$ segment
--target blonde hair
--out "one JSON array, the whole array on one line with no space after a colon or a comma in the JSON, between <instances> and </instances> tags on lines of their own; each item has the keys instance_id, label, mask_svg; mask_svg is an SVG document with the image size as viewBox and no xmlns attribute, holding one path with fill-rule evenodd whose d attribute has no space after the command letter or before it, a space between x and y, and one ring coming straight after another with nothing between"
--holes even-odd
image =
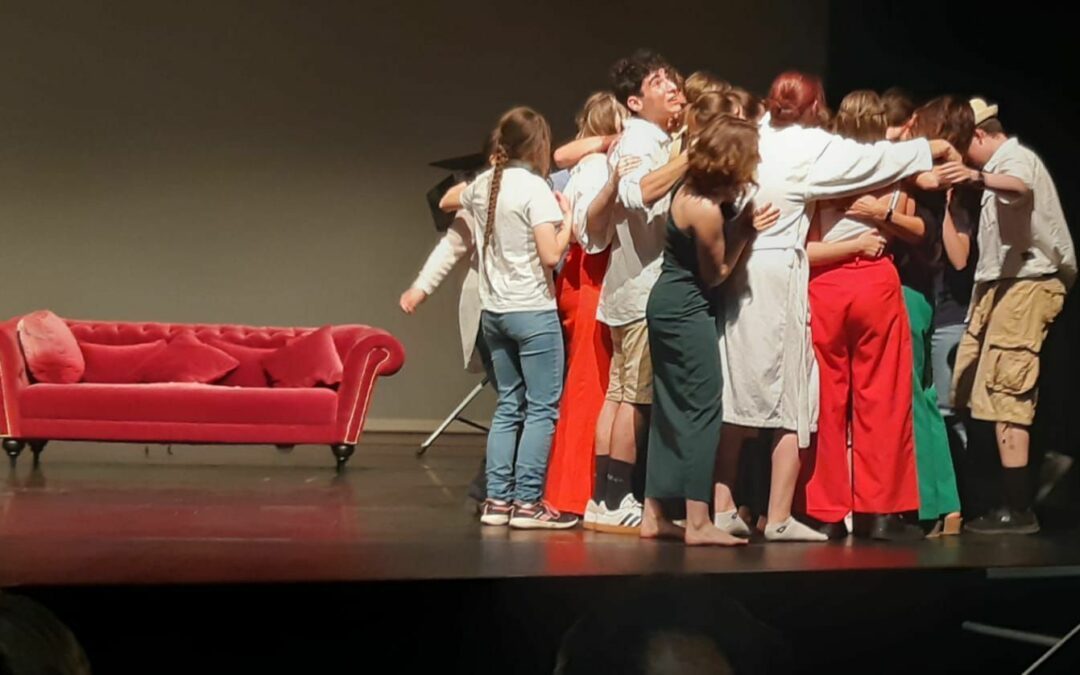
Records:
<instances>
[{"instance_id":1,"label":"blonde hair","mask_svg":"<svg viewBox=\"0 0 1080 675\"><path fill-rule=\"evenodd\" d=\"M577 115L575 119L578 130L577 139L594 136L607 136L616 134L620 131L622 123L629 117L629 111L617 99L612 92L602 91L590 95Z\"/></svg>"},{"instance_id":2,"label":"blonde hair","mask_svg":"<svg viewBox=\"0 0 1080 675\"><path fill-rule=\"evenodd\" d=\"M695 103L703 93L712 92L725 93L732 88L728 83L705 71L696 71L686 79L683 87L685 96L689 104Z\"/></svg>"},{"instance_id":3,"label":"blonde hair","mask_svg":"<svg viewBox=\"0 0 1080 675\"><path fill-rule=\"evenodd\" d=\"M832 131L837 134L861 142L873 142L884 140L888 125L884 103L876 92L869 90L857 90L844 97L831 124Z\"/></svg>"},{"instance_id":4,"label":"blonde hair","mask_svg":"<svg viewBox=\"0 0 1080 675\"><path fill-rule=\"evenodd\" d=\"M530 108L519 105L503 114L491 137L491 141L493 170L489 192L483 245L486 249L492 244L495 221L496 205L501 183L502 174L508 162L514 160L526 162L542 175L546 176L549 170L551 157L550 128L546 120L541 114Z\"/></svg>"}]
</instances>

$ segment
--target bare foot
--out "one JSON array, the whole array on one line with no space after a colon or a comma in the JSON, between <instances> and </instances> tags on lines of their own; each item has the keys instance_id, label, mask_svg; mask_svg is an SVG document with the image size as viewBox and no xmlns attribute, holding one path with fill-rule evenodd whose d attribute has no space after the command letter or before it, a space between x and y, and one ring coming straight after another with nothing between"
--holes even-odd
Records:
<instances>
[{"instance_id":1,"label":"bare foot","mask_svg":"<svg viewBox=\"0 0 1080 675\"><path fill-rule=\"evenodd\" d=\"M684 542L689 546L706 545L731 546L744 545L748 543L747 539L739 538L725 532L716 527L711 522L702 527L696 528L688 526L685 532Z\"/></svg>"},{"instance_id":2,"label":"bare foot","mask_svg":"<svg viewBox=\"0 0 1080 675\"><path fill-rule=\"evenodd\" d=\"M644 539L669 539L682 540L684 537L684 529L667 520L668 519L651 517L646 513L643 518L642 524L640 530L640 537Z\"/></svg>"}]
</instances>

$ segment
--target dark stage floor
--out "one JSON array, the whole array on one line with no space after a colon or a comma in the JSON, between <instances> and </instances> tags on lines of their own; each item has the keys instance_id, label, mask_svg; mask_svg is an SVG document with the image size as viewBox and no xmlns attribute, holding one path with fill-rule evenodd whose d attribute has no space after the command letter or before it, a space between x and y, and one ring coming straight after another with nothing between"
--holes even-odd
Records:
<instances>
[{"instance_id":1,"label":"dark stage floor","mask_svg":"<svg viewBox=\"0 0 1080 675\"><path fill-rule=\"evenodd\" d=\"M1080 537L1076 531L1052 531L1038 537L984 538L967 535L912 544L755 544L742 549L688 549L676 543L641 542L635 538L583 532L520 532L480 527L465 493L482 451L478 436L448 436L423 459L414 457L415 437L370 434L341 478L334 477L329 449L300 447L287 455L272 448L166 448L117 445L54 444L45 452L41 469L34 472L25 456L14 473L8 473L0 502L0 586L415 580L674 574L710 574L858 570L1080 567Z\"/></svg>"},{"instance_id":2,"label":"dark stage floor","mask_svg":"<svg viewBox=\"0 0 1080 675\"><path fill-rule=\"evenodd\" d=\"M341 478L334 476L329 448L299 448L288 454L269 448L152 447L57 444L48 449L38 472L25 456L4 485L0 502L0 588L39 600L76 633L97 673L339 673L388 659L396 672L551 673L560 643L578 619L599 612L610 621L630 620L663 607L693 608L692 615L713 617L720 642L741 673L1020 673L1046 649L974 634L960 627L967 620L1061 636L1080 618L1080 535L1066 530L1028 538L986 539L968 536L904 545L856 543L753 545L739 549L687 549L681 545L582 532L537 533L480 528L465 493L482 451L478 436L448 436L421 461L413 456L419 437L370 434ZM731 624L735 605L753 619L735 618L736 626L757 625L767 641L747 640Z\"/></svg>"}]
</instances>

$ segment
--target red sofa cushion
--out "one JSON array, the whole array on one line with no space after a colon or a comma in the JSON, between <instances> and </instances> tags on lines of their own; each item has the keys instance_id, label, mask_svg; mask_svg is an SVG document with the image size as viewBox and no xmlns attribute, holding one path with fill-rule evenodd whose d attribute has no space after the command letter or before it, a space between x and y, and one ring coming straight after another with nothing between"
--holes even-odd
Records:
<instances>
[{"instance_id":1,"label":"red sofa cushion","mask_svg":"<svg viewBox=\"0 0 1080 675\"><path fill-rule=\"evenodd\" d=\"M41 310L26 315L18 322L18 335L28 368L36 381L45 383L68 384L79 382L82 378L86 367L84 356L74 335L66 323L51 311Z\"/></svg>"},{"instance_id":2,"label":"red sofa cushion","mask_svg":"<svg viewBox=\"0 0 1080 675\"><path fill-rule=\"evenodd\" d=\"M107 383L124 384L140 382L143 365L167 346L164 339L144 343L125 345L108 345L82 342L80 346L85 359L86 365L83 381L89 383Z\"/></svg>"},{"instance_id":3,"label":"red sofa cushion","mask_svg":"<svg viewBox=\"0 0 1080 675\"><path fill-rule=\"evenodd\" d=\"M297 425L323 425L333 423L336 419L338 400L336 392L323 388L300 389L232 388L203 384L170 383L160 384L81 384L70 385L34 384L23 390L20 396L21 413L26 418L109 421Z\"/></svg>"},{"instance_id":4,"label":"red sofa cushion","mask_svg":"<svg viewBox=\"0 0 1080 675\"><path fill-rule=\"evenodd\" d=\"M228 354L238 361L238 366L217 384L225 386L248 387L268 387L270 383L262 362L265 358L276 351L274 348L260 348L231 343L224 340L219 339L206 341L211 345Z\"/></svg>"},{"instance_id":5,"label":"red sofa cushion","mask_svg":"<svg viewBox=\"0 0 1080 675\"><path fill-rule=\"evenodd\" d=\"M239 365L239 361L219 348L201 342L191 330L185 330L169 341L165 349L154 353L143 365L140 372L140 381L147 383L161 383L165 382L206 384L222 378Z\"/></svg>"},{"instance_id":6,"label":"red sofa cushion","mask_svg":"<svg viewBox=\"0 0 1080 675\"><path fill-rule=\"evenodd\" d=\"M292 388L306 388L320 385L332 386L340 383L343 377L343 364L334 342L331 327L325 326L317 330L291 341L285 346L277 350L262 362L274 386Z\"/></svg>"}]
</instances>

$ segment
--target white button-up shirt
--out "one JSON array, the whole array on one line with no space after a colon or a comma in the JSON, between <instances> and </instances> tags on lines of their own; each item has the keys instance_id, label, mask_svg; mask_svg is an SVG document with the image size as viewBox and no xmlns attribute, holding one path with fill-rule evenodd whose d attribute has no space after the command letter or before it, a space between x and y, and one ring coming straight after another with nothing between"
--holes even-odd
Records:
<instances>
[{"instance_id":1,"label":"white button-up shirt","mask_svg":"<svg viewBox=\"0 0 1080 675\"><path fill-rule=\"evenodd\" d=\"M645 318L645 309L651 289L659 276L666 239L666 220L670 204L670 196L663 197L650 207L644 204L641 191L641 181L647 174L664 165L669 159L670 135L658 126L639 117L632 117L627 123L609 162L609 170L614 170L621 158L632 156L641 158L641 164L632 172L619 178L616 221L609 265L604 279L597 314L598 320L610 326L622 326ZM603 246L604 242L589 242L594 246Z\"/></svg>"},{"instance_id":2,"label":"white button-up shirt","mask_svg":"<svg viewBox=\"0 0 1080 675\"><path fill-rule=\"evenodd\" d=\"M1077 275L1077 262L1073 243L1054 183L1041 159L1033 152L1020 144L1016 138L1009 138L993 155L984 167L984 171L1019 178L1032 192L1022 197L1012 197L985 190L982 199L978 237L979 256L975 273L975 282L1017 278L1032 278L1060 273L1066 286L1071 286Z\"/></svg>"}]
</instances>

